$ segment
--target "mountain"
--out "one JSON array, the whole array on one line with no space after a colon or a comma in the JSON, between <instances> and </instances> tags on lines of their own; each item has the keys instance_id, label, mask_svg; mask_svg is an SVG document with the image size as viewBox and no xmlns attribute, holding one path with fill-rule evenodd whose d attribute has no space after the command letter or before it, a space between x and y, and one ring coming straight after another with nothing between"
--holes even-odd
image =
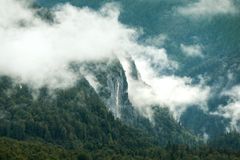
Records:
<instances>
[{"instance_id":1,"label":"mountain","mask_svg":"<svg viewBox=\"0 0 240 160\"><path fill-rule=\"evenodd\" d=\"M0 158L5 159L14 159L16 154L19 159L29 159L34 158L43 159L47 157L54 157L59 160L65 157L71 159L83 156L98 156L99 153L104 160L107 156L113 156L112 153L116 154L123 158L124 155L141 159L143 153L150 156L147 150L151 148L157 152L160 152L158 146L162 146L168 144L187 144L192 145L196 144L195 137L175 122L167 110L159 110L156 114L155 125L132 109L131 108L132 119L124 120L114 116L114 112L111 111L111 107L106 105L108 98L101 98L106 95L106 92L101 92L97 93L94 89L82 75L79 75L79 80L72 88L51 90L45 87L36 91L27 85L15 81L8 77L2 76L0 79L1 96L0 101L1 112L0 136L12 138L12 139L1 138L2 148ZM122 70L121 65L116 59L115 61L98 64L95 65L104 70L107 77ZM116 90L109 88L114 83L119 83L111 79L110 86L106 85L105 90L110 89L108 96L115 95ZM81 66L92 68L93 64L85 64ZM104 73L98 72L100 77L105 78ZM119 92L119 95L123 96L125 92ZM41 153L36 153L36 150L41 150ZM12 147L13 143L16 151ZM114 77L118 79L123 77ZM21 141L12 140L16 139Z\"/></svg>"},{"instance_id":2,"label":"mountain","mask_svg":"<svg viewBox=\"0 0 240 160\"><path fill-rule=\"evenodd\" d=\"M131 2L123 0L115 1L90 1L80 0L82 1L70 0L54 1L38 0L39 5L50 8L59 3L63 4L67 2L75 6L82 7L88 7L97 10L103 5L108 2L117 2L122 10L118 20L123 24L143 30L143 34L139 38L140 43L152 42L150 44L157 47L162 47L166 49L169 57L179 63L178 69L174 71L174 75L191 77L193 83L200 83L199 76L203 79L205 84L211 87L211 95L209 95L207 102L207 112L200 109L194 105L189 107L180 119L182 125L193 132L202 136L207 133L209 137L215 137L225 134L226 128L231 128L230 124L231 118L227 118L221 115L211 114L212 113L218 112L219 106L225 106L231 99L231 97L225 97L220 94L239 84L239 68L238 64L239 58L239 14L220 14L215 16L213 13L209 12L210 15L199 17L189 16L179 14L177 9L186 6L190 5L196 1L181 1L173 0L169 1L161 0L156 0L148 1L144 0ZM198 46L204 56L186 56L182 49L183 45L188 46ZM239 1L234 2L236 9L239 9ZM156 72L159 70L159 74L164 74L157 67ZM160 41L157 37L165 37ZM196 5L200 4L204 5L203 1L202 3L196 3ZM190 116L195 113L197 116ZM170 74L167 71L166 75ZM232 78L228 79L230 75Z\"/></svg>"},{"instance_id":3,"label":"mountain","mask_svg":"<svg viewBox=\"0 0 240 160\"><path fill-rule=\"evenodd\" d=\"M136 127L145 131L157 138L159 143L163 146L167 144L171 141L175 144L180 144L185 143L190 145L194 145L199 139L174 120L167 108L160 108L153 106L155 112L153 116L152 120L150 120L146 117L141 114L131 103L129 99L128 90L128 85L127 81L126 74L122 65L118 59L115 59L104 62L96 63L89 63L81 65L81 67L87 74L92 76L91 78L98 82L99 87L96 91L111 112L113 113L114 117L119 119L126 124L132 126ZM131 67L131 75L137 80L141 81L140 76L141 76L138 71L133 60L129 56L127 60ZM90 82L93 80L89 80Z\"/></svg>"},{"instance_id":4,"label":"mountain","mask_svg":"<svg viewBox=\"0 0 240 160\"><path fill-rule=\"evenodd\" d=\"M35 138L39 138L49 142L70 147L92 144L89 147L97 148L99 146L110 143L115 143L115 142L131 146L139 140L133 140L133 139L142 137L142 133L127 127L120 122L114 119L113 115L107 109L93 89L85 79L80 79L74 87L67 90L56 90L53 94L46 88L42 88L37 95L33 95L30 88L23 84L16 84L6 77L1 77L1 136L5 136L22 140ZM126 139L121 139L128 135L130 137ZM142 142L146 142L143 141L139 143L143 146ZM37 96L37 98L32 97Z\"/></svg>"},{"instance_id":5,"label":"mountain","mask_svg":"<svg viewBox=\"0 0 240 160\"><path fill-rule=\"evenodd\" d=\"M209 1L201 0L197 1L159 0L118 0L114 1L80 0L37 0L33 2L10 0L1 4L3 12L9 14L0 14L0 40L2 44L0 58L0 159L76 159L80 160L89 159L167 159L239 159L240 143L239 126L240 118L239 55L240 17L239 12L240 4L238 0Z\"/></svg>"},{"instance_id":6,"label":"mountain","mask_svg":"<svg viewBox=\"0 0 240 160\"><path fill-rule=\"evenodd\" d=\"M38 138L58 144L64 145L71 147L87 142L102 145L116 140L120 143L124 142L121 138L129 134L133 137L129 139L131 142L126 142L127 144L137 141L132 138L135 137L139 139L144 132L150 137L156 137L155 142L164 146L170 142L174 144L187 144L192 145L196 143L197 138L176 122L171 116L167 109L155 109L154 124L134 109L128 98L127 89L127 82L123 68L118 60L114 60L93 64L81 64L80 69L92 76L94 75L100 86L97 92L94 89L84 77L83 75L79 75L79 79L75 86L71 88L63 90L59 89L53 91L46 88L42 88L38 91L34 91L27 84L19 84L7 77L1 77L1 124L0 135L23 140L25 139ZM140 131L131 131L131 127L137 128ZM128 125L130 129L123 129Z\"/></svg>"},{"instance_id":7,"label":"mountain","mask_svg":"<svg viewBox=\"0 0 240 160\"><path fill-rule=\"evenodd\" d=\"M51 90L44 87L37 91L25 84L20 84L8 77L1 77L1 118L0 133L1 137L9 137L13 139L22 140L18 142L10 139L1 139L4 144L4 153L6 152L6 147L16 143L19 152L15 154L24 156L29 155L21 146L37 148L42 151L39 157L48 157L51 155L42 146L48 147L52 155L58 159L62 159L59 155L67 157L90 156L98 156L97 154L108 156L113 152L123 152L119 155L121 158L123 153L131 157L135 154L140 158L143 155L139 154L142 150L147 150L151 148L162 155L165 151L169 154L183 148L172 148L171 146L175 144L185 144L193 147L202 144L201 139L197 137L174 120L167 108L163 109L155 108L154 125L149 119L142 116L138 111L133 108L126 95L126 90L116 90L118 82L120 84L119 88L124 88L120 85L125 85L127 90L127 83L123 68L119 60L115 59L116 60L97 63L88 63L77 65L73 65L75 70L81 70L90 75L94 75L101 85L98 90L91 86L87 79L90 77L84 79L84 75L80 74L77 82L72 88ZM106 98L107 96L111 97L116 96L116 91L119 91L120 107L124 107L122 101L126 101L128 112L121 108L119 110L121 114L116 114L111 107L116 105L116 98ZM124 118L115 115L128 114L130 118ZM163 151L158 146L163 146L170 147ZM147 151L144 154L151 156L155 157ZM110 150L108 154L105 149ZM113 105L109 106L111 101ZM190 157L189 153L185 155Z\"/></svg>"}]
</instances>

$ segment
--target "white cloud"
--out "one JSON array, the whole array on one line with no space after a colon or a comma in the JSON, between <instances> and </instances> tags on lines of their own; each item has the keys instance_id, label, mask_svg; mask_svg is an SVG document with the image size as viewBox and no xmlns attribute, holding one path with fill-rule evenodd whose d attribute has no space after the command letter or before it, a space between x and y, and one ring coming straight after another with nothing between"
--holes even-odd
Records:
<instances>
[{"instance_id":1,"label":"white cloud","mask_svg":"<svg viewBox=\"0 0 240 160\"><path fill-rule=\"evenodd\" d=\"M230 98L230 99L229 103L225 106L220 106L218 110L212 114L220 115L231 120L230 127L231 128L235 130L236 130L240 131L240 125L239 127L240 117L240 86L238 85L236 86L235 86L231 89L223 92L222 95L229 96Z\"/></svg>"},{"instance_id":2,"label":"white cloud","mask_svg":"<svg viewBox=\"0 0 240 160\"><path fill-rule=\"evenodd\" d=\"M28 21L28 22L33 20L34 18L34 17L31 10L28 9L31 3L31 1L24 0L16 2L12 0L6 1L8 0L1 0L0 3L1 10L0 11L1 18L0 19L0 27L2 28L6 27L6 28L10 26L11 25L12 27L21 21Z\"/></svg>"},{"instance_id":3,"label":"white cloud","mask_svg":"<svg viewBox=\"0 0 240 160\"><path fill-rule=\"evenodd\" d=\"M204 86L204 84L192 85L191 82L191 78L185 77L179 77L172 75L168 76L155 74L161 72L161 68L154 70L151 66L146 57L135 58L136 66L141 76L141 80L133 79L130 75L131 69L128 60L121 60L121 61L128 76L127 76L129 91L129 95L130 99L134 106L137 106L139 110L143 112L146 116L151 117L152 111L152 106L168 107L173 114L175 119L179 119L182 113L191 105L205 106L205 103L209 97L210 89L209 87ZM164 50L160 50L158 54L166 55Z\"/></svg>"},{"instance_id":4,"label":"white cloud","mask_svg":"<svg viewBox=\"0 0 240 160\"><path fill-rule=\"evenodd\" d=\"M0 3L0 12L5 12L0 14L0 74L10 76L17 79L22 82L30 84L37 88L45 85L51 88L62 88L72 86L77 78L74 73L69 70L68 65L72 62L97 61L117 57L124 59L126 54L132 56L141 75L143 81L134 81L128 73L127 77L129 85L129 93L130 99L138 109L149 115L152 113L151 106L158 105L170 108L176 118L186 109L188 105L197 104L204 104L209 94L209 89L202 84L194 85L191 84L191 79L187 77L183 77L158 75L164 69L174 70L178 67L177 63L169 60L165 49L160 49L150 45L142 45L137 42L138 33L136 29L130 28L122 24L118 21L119 11L114 4L105 5L101 10L96 11L86 8L78 8L67 4L57 7L52 10L54 17L54 23L48 23L37 17L34 10L29 9L27 1L11 0L2 0ZM93 76L87 78L93 87L97 88L97 84ZM124 65L127 72L127 65Z\"/></svg>"},{"instance_id":5,"label":"white cloud","mask_svg":"<svg viewBox=\"0 0 240 160\"><path fill-rule=\"evenodd\" d=\"M81 62L87 60L98 60L111 57L116 53L120 55L130 50L132 45L137 45L133 38L136 32L118 22L118 10L112 5L107 5L99 11L94 11L87 8L77 8L67 4L62 6L59 6L52 11L55 17L55 23L51 24L48 23L35 16L35 12L27 8L27 6L23 1L11 0L3 0L0 6L0 12L4 11L6 13L0 15L0 74L9 75L18 79L23 82L32 83L35 87L39 87L43 85L47 85L50 87L67 87L75 81L76 77L68 68L68 64L73 61ZM18 24L20 23L27 23L23 26Z\"/></svg>"},{"instance_id":6,"label":"white cloud","mask_svg":"<svg viewBox=\"0 0 240 160\"><path fill-rule=\"evenodd\" d=\"M235 5L234 4L233 0L200 0L196 2L195 2L183 7L180 7L176 10L181 14L187 16L201 17L202 16L213 16L221 14L235 14L237 11L237 9Z\"/></svg>"},{"instance_id":7,"label":"white cloud","mask_svg":"<svg viewBox=\"0 0 240 160\"><path fill-rule=\"evenodd\" d=\"M202 48L200 45L187 45L181 44L180 47L182 51L186 56L195 57L203 57Z\"/></svg>"}]
</instances>

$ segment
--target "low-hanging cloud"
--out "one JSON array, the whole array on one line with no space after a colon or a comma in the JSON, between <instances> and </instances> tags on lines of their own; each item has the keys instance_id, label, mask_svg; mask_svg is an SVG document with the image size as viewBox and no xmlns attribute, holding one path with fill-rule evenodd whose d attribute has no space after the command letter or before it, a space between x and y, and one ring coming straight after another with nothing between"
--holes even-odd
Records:
<instances>
[{"instance_id":1,"label":"low-hanging cloud","mask_svg":"<svg viewBox=\"0 0 240 160\"><path fill-rule=\"evenodd\" d=\"M202 109L207 109L206 102L209 96L210 92L210 87L205 86L204 82L196 85L192 85L191 78L187 77L180 77L173 75L163 75L159 74L163 68L159 67L155 69L147 59L152 55L148 55L147 58L143 56L143 57L134 58L139 75L139 79L136 79L131 76L131 66L128 60L121 60L127 75L129 97L134 106L135 106L146 116L151 118L153 113L152 107L155 106L163 107L167 107L172 112L175 119L178 120L183 112L191 105L195 105L203 107ZM166 55L166 51L164 49L160 49L160 50L157 54L162 55ZM177 67L175 63L170 63L170 65L173 69Z\"/></svg>"},{"instance_id":2,"label":"low-hanging cloud","mask_svg":"<svg viewBox=\"0 0 240 160\"><path fill-rule=\"evenodd\" d=\"M230 100L227 105L223 106L223 105L219 107L217 111L212 114L214 114L222 116L225 118L230 119L230 126L229 126L231 130L235 130L240 131L240 125L239 127L240 121L240 85L236 85L229 90L223 92L222 94L223 96L227 96L231 99Z\"/></svg>"},{"instance_id":3,"label":"low-hanging cloud","mask_svg":"<svg viewBox=\"0 0 240 160\"><path fill-rule=\"evenodd\" d=\"M237 8L234 4L234 1L232 0L199 0L199 1L185 5L187 6L180 7L177 9L178 13L179 13L185 16L198 17L206 17L204 16L210 17L215 16L221 14L233 14L237 13Z\"/></svg>"},{"instance_id":4,"label":"low-hanging cloud","mask_svg":"<svg viewBox=\"0 0 240 160\"><path fill-rule=\"evenodd\" d=\"M51 11L54 17L54 23L49 23L36 16L36 11L29 9L27 1L7 0L3 0L0 6L0 12L5 12L0 14L0 44L0 74L9 75L18 79L23 82L32 83L35 87L46 85L53 88L60 87L66 87L74 82L75 76L69 69L68 64L73 61L77 61L80 62L88 60L98 60L111 57L115 54L120 54L129 51L130 47L136 43L133 39L135 35L135 30L129 28L119 23L118 18L119 10L113 5L107 5L98 11L94 11L87 8L80 8L74 7L68 4L56 7Z\"/></svg>"},{"instance_id":5,"label":"low-hanging cloud","mask_svg":"<svg viewBox=\"0 0 240 160\"><path fill-rule=\"evenodd\" d=\"M173 112L176 119L189 105L200 104L204 104L208 97L210 89L203 84L192 85L190 77L180 77L173 75L161 75L161 70L174 70L178 68L178 63L168 59L167 53L165 49L158 48L154 45L138 44L137 39L139 34L137 30L124 25L118 21L119 9L113 4L107 4L97 11L86 8L79 8L67 4L55 7L50 11L53 16L53 20L51 23L41 19L37 14L35 10L30 9L31 1L23 0L1 0L0 5L0 75L6 75L14 78L23 83L27 83L36 88L44 86L52 88L64 88L73 85L77 77L69 68L69 63L74 62L96 61L119 57L126 71L129 88L129 96L132 103L143 113L151 115L151 106L155 105L167 107ZM136 63L139 72L142 78L141 80L134 80L130 75L128 66L125 59L126 55L130 55ZM85 75L96 90L99 85L94 77Z\"/></svg>"}]
</instances>

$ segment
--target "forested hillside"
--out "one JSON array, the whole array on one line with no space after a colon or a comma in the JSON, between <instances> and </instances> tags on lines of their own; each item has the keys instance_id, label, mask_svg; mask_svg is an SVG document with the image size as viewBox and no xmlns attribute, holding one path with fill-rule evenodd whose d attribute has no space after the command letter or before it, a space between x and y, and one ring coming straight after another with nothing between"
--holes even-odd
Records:
<instances>
[{"instance_id":1,"label":"forested hillside","mask_svg":"<svg viewBox=\"0 0 240 160\"><path fill-rule=\"evenodd\" d=\"M240 0L93 0L0 0L0 160L236 160L240 159L240 60L239 56L240 46Z\"/></svg>"},{"instance_id":2,"label":"forested hillside","mask_svg":"<svg viewBox=\"0 0 240 160\"><path fill-rule=\"evenodd\" d=\"M190 137L186 137L180 141L173 141L175 136L179 137L177 129L181 129L179 127L175 128L174 120L170 120L168 111L160 110L156 112L158 119L156 119L156 124L161 126L156 126L147 132L141 127L134 128L122 123L119 119L115 119L112 114L107 108L86 80L82 77L73 88L66 90L59 90L51 91L45 87L35 93L34 90L23 84L19 84L7 77L1 77L1 116L0 133L1 137L8 137L12 138L1 138L0 159L81 159L103 159L167 159L215 159L235 159L239 156L235 149L239 148L239 142L232 143L239 134L227 136L227 141L224 137L210 144L213 148L211 149L206 146L201 147L201 143L194 141L195 145L188 143ZM157 141L157 133L164 137ZM167 145L162 145L161 140L167 141ZM192 147L180 145L184 142ZM157 130L157 128L161 129L163 126L164 130Z\"/></svg>"},{"instance_id":3,"label":"forested hillside","mask_svg":"<svg viewBox=\"0 0 240 160\"><path fill-rule=\"evenodd\" d=\"M57 90L52 93L49 92L47 88L42 88L36 96L36 100L33 96L32 90L25 85L16 84L6 77L1 77L1 114L0 135L22 140L35 139L41 139L52 143L61 145L70 148L81 146L85 146L88 148L93 150L108 144L113 144L120 145L123 147L146 146L151 144L151 137L147 138L143 133L135 129L123 125L119 120L115 120L111 112L108 111L97 95L84 78L78 81L76 85L72 88L67 90Z\"/></svg>"}]
</instances>

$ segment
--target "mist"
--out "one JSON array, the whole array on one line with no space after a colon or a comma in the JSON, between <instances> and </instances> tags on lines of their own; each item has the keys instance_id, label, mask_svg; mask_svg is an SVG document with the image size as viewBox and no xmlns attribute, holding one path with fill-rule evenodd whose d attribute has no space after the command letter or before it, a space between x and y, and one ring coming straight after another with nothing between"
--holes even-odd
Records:
<instances>
[{"instance_id":1,"label":"mist","mask_svg":"<svg viewBox=\"0 0 240 160\"><path fill-rule=\"evenodd\" d=\"M223 91L221 94L223 96L227 96L229 97L229 101L228 101L227 105L220 105L218 109L218 110L211 114L219 115L227 119L230 119L230 123L228 127L227 126L227 130L237 130L239 133L240 129L239 127L240 117L240 107L239 109L240 103L240 86L238 85L234 86L231 89Z\"/></svg>"},{"instance_id":2,"label":"mist","mask_svg":"<svg viewBox=\"0 0 240 160\"><path fill-rule=\"evenodd\" d=\"M31 9L31 1L5 0L0 2L0 54L0 75L5 75L11 77L20 83L26 83L36 89L45 86L53 89L60 88L67 88L73 86L78 77L69 67L70 63L75 62L80 63L88 61L101 61L105 59L109 59L120 58L127 75L129 97L134 106L144 115L151 117L152 110L152 106L156 105L160 107L168 107L177 120L189 105L193 105L204 106L210 93L210 88L203 83L192 85L192 81L190 77L180 77L173 74L166 75L161 71L166 70L174 70L178 69L178 63L168 58L167 51L163 48L159 48L149 43L152 41L155 43L163 43L166 36L158 38L154 37L148 40L146 44L142 44L138 43L138 38L141 34L140 28L132 28L121 23L118 19L120 12L119 6L114 3L109 3L105 5L100 9L96 11L88 8L80 8L67 4L55 6L50 11L54 19L50 22L38 17L36 9ZM130 55L132 57L142 78L141 81L134 80L129 73L129 69L127 65L125 57ZM86 78L96 91L99 84L92 75L85 74ZM151 66L158 66L154 68Z\"/></svg>"},{"instance_id":3,"label":"mist","mask_svg":"<svg viewBox=\"0 0 240 160\"><path fill-rule=\"evenodd\" d=\"M75 75L70 71L68 66L70 62L79 62L95 60L101 60L105 58L110 58L117 54L123 54L131 49L131 45L135 45L134 38L136 31L125 26L118 22L118 10L114 4L105 5L100 11L94 11L87 8L79 8L66 4L61 6L57 6L51 10L54 18L54 23L49 23L36 16L36 11L29 9L25 1L10 0L0 5L0 10L5 12L5 14L1 14L0 29L1 41L0 53L0 74L7 75L13 77L24 83L29 83L36 88L45 85L52 88L64 88L74 83Z\"/></svg>"},{"instance_id":4,"label":"mist","mask_svg":"<svg viewBox=\"0 0 240 160\"><path fill-rule=\"evenodd\" d=\"M206 103L210 95L211 88L205 84L204 79L201 83L193 85L191 77L180 77L173 74L169 75L163 74L165 73L160 71L165 69L165 67L172 69L177 69L178 65L173 62L168 62L168 65L165 64L163 67L154 68L152 64L149 60L149 55L147 57L142 57L134 58L139 75L140 79L136 79L131 76L131 68L129 63L126 59L121 61L127 74L128 85L129 89L129 97L134 106L139 110L147 117L152 118L153 112L153 106L163 107L167 107L171 112L176 120L179 120L183 112L190 106L194 105L206 111L209 109ZM166 51L162 48L158 54L166 55ZM155 58L157 56L154 54Z\"/></svg>"}]
</instances>

